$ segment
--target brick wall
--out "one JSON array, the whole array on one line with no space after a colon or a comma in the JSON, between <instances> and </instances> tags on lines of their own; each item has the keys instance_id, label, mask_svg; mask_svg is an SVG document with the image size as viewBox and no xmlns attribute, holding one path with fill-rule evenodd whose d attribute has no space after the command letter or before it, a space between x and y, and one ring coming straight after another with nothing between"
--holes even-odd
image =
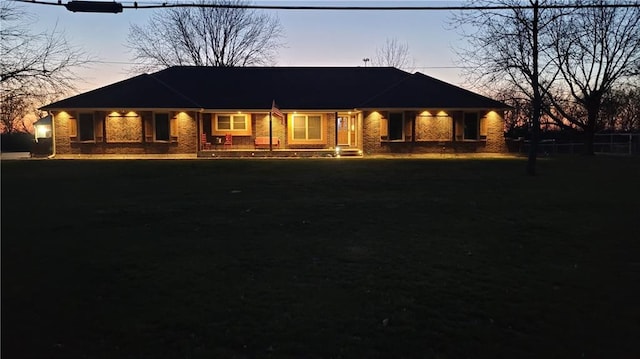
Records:
<instances>
[{"instance_id":1,"label":"brick wall","mask_svg":"<svg viewBox=\"0 0 640 359\"><path fill-rule=\"evenodd\" d=\"M377 111L369 112L365 111L363 114L363 131L362 135L363 139L363 150L364 154L384 153L389 151L388 147L383 147L380 140L380 121L383 115Z\"/></svg>"},{"instance_id":2,"label":"brick wall","mask_svg":"<svg viewBox=\"0 0 640 359\"><path fill-rule=\"evenodd\" d=\"M429 114L429 115L424 114L416 116L416 141L446 141L453 138L453 120L451 116L442 115L438 116Z\"/></svg>"},{"instance_id":3,"label":"brick wall","mask_svg":"<svg viewBox=\"0 0 640 359\"><path fill-rule=\"evenodd\" d=\"M124 116L114 117L106 115L105 118L105 138L108 143L139 143L143 142L142 117L138 116L134 117L130 116Z\"/></svg>"},{"instance_id":4,"label":"brick wall","mask_svg":"<svg viewBox=\"0 0 640 359\"><path fill-rule=\"evenodd\" d=\"M254 130L253 136L249 142L248 147L254 148L254 143L253 138L262 136L267 137L269 136L269 114L253 114L252 118L254 122L253 126ZM272 116L272 136L277 137L280 141L280 148L286 148L286 140L287 140L285 123L286 119L282 119L276 116Z\"/></svg>"},{"instance_id":5,"label":"brick wall","mask_svg":"<svg viewBox=\"0 0 640 359\"><path fill-rule=\"evenodd\" d=\"M68 154L72 153L71 148L70 132L69 129L70 120L73 116L66 112L60 112L54 115L53 123L54 129L53 133L54 133L55 150L57 153Z\"/></svg>"},{"instance_id":6,"label":"brick wall","mask_svg":"<svg viewBox=\"0 0 640 359\"><path fill-rule=\"evenodd\" d=\"M367 111L361 115L363 132L359 136L364 154L387 153L415 153L442 152L441 142L446 142L446 150L460 152L507 152L503 129L505 124L501 113L487 112L484 117L487 139L480 141L446 141L445 138L453 138L453 124L461 111L455 111L448 115L437 115L438 111L418 114L405 111L405 142L380 142L380 127L381 119L388 114L384 112ZM108 118L107 112L95 112L96 123L104 124L104 133L96 143L79 143L70 139L70 124L77 114L73 111L56 113L54 117L56 153L65 154L95 153L100 154L171 154L196 153L197 149L198 132L196 122L197 114L193 112L172 113L177 127L177 141L171 143L145 142L142 134L145 119L153 117L151 111L139 111L140 116L128 118L124 117ZM326 138L323 144L313 145L288 145L287 127L279 117L272 118L273 136L280 138L282 148L335 148L335 113L324 113ZM249 149L254 147L253 139L257 136L269 136L269 114L253 114L251 118L253 131L251 136L234 136L234 149ZM416 143L411 141L412 122L415 117Z\"/></svg>"},{"instance_id":7,"label":"brick wall","mask_svg":"<svg viewBox=\"0 0 640 359\"><path fill-rule=\"evenodd\" d=\"M363 150L365 154L406 153L471 152L489 152L500 153L507 152L506 143L504 137L504 122L502 114L493 111L483 114L486 127L487 140L471 141L453 141L454 135L454 123L456 123L457 133L461 130L462 111L452 111L447 114L434 110L427 113L414 114L409 112L405 112L405 123L404 127L406 142L384 142L380 140L380 128L382 116L387 116L387 112L363 112ZM411 136L412 122L415 118L416 142L412 141Z\"/></svg>"},{"instance_id":8,"label":"brick wall","mask_svg":"<svg viewBox=\"0 0 640 359\"><path fill-rule=\"evenodd\" d=\"M490 111L485 117L487 128L487 139L486 143L485 152L504 153L508 152L508 151L504 135L504 112L497 113L499 112Z\"/></svg>"},{"instance_id":9,"label":"brick wall","mask_svg":"<svg viewBox=\"0 0 640 359\"><path fill-rule=\"evenodd\" d=\"M169 146L169 153L174 154L193 153L194 155L197 151L197 137L198 139L196 120L196 114L193 112L180 112L175 115L178 131L178 137L177 146Z\"/></svg>"},{"instance_id":10,"label":"brick wall","mask_svg":"<svg viewBox=\"0 0 640 359\"><path fill-rule=\"evenodd\" d=\"M56 153L61 154L173 154L196 153L197 145L197 137L196 114L192 112L184 112L172 113L177 127L177 141L169 143L153 142L143 142L143 135L144 119L153 116L150 111L139 111L139 117L119 117L109 118L107 112L94 112L96 126L104 126L104 129L97 129L98 132L105 131L102 137L96 137L96 142L82 143L75 141L70 138L72 122L77 115L74 111L55 113L54 118Z\"/></svg>"},{"instance_id":11,"label":"brick wall","mask_svg":"<svg viewBox=\"0 0 640 359\"><path fill-rule=\"evenodd\" d=\"M327 132L326 130L327 137L326 148L332 149L336 147L336 114L334 113L328 113L326 116L326 120Z\"/></svg>"}]
</instances>

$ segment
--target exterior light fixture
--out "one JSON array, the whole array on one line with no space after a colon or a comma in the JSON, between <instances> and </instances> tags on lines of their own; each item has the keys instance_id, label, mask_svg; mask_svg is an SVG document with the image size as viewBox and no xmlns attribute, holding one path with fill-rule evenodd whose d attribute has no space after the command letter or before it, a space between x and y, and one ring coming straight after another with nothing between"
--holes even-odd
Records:
<instances>
[{"instance_id":1,"label":"exterior light fixture","mask_svg":"<svg viewBox=\"0 0 640 359\"><path fill-rule=\"evenodd\" d=\"M73 12L83 12L106 13L121 13L123 10L123 4L113 1L69 1L65 6L66 9Z\"/></svg>"}]
</instances>

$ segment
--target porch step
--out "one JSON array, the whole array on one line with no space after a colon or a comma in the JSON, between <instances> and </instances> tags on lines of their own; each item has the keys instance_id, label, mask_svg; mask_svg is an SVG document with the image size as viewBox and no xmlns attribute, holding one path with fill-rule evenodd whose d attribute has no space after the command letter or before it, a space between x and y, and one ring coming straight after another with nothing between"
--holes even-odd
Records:
<instances>
[{"instance_id":1,"label":"porch step","mask_svg":"<svg viewBox=\"0 0 640 359\"><path fill-rule=\"evenodd\" d=\"M339 154L341 156L362 156L362 152L360 149L356 148L341 148Z\"/></svg>"}]
</instances>

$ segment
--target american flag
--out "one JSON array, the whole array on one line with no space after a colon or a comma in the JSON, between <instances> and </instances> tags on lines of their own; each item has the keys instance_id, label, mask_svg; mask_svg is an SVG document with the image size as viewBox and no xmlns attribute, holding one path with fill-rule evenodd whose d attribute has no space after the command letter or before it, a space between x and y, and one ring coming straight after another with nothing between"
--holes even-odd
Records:
<instances>
[{"instance_id":1,"label":"american flag","mask_svg":"<svg viewBox=\"0 0 640 359\"><path fill-rule=\"evenodd\" d=\"M277 106L274 99L274 101L272 103L271 113L283 119L284 119L284 115Z\"/></svg>"}]
</instances>

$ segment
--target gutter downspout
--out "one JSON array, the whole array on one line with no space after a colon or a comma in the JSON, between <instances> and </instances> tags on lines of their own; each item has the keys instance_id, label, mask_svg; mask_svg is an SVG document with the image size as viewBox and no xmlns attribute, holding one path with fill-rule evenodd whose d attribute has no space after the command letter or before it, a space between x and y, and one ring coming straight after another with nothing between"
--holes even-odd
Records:
<instances>
[{"instance_id":1,"label":"gutter downspout","mask_svg":"<svg viewBox=\"0 0 640 359\"><path fill-rule=\"evenodd\" d=\"M56 141L55 122L55 115L51 112L48 113L51 115L51 120L52 140L52 154L46 157L49 159L53 159L56 155Z\"/></svg>"}]
</instances>

